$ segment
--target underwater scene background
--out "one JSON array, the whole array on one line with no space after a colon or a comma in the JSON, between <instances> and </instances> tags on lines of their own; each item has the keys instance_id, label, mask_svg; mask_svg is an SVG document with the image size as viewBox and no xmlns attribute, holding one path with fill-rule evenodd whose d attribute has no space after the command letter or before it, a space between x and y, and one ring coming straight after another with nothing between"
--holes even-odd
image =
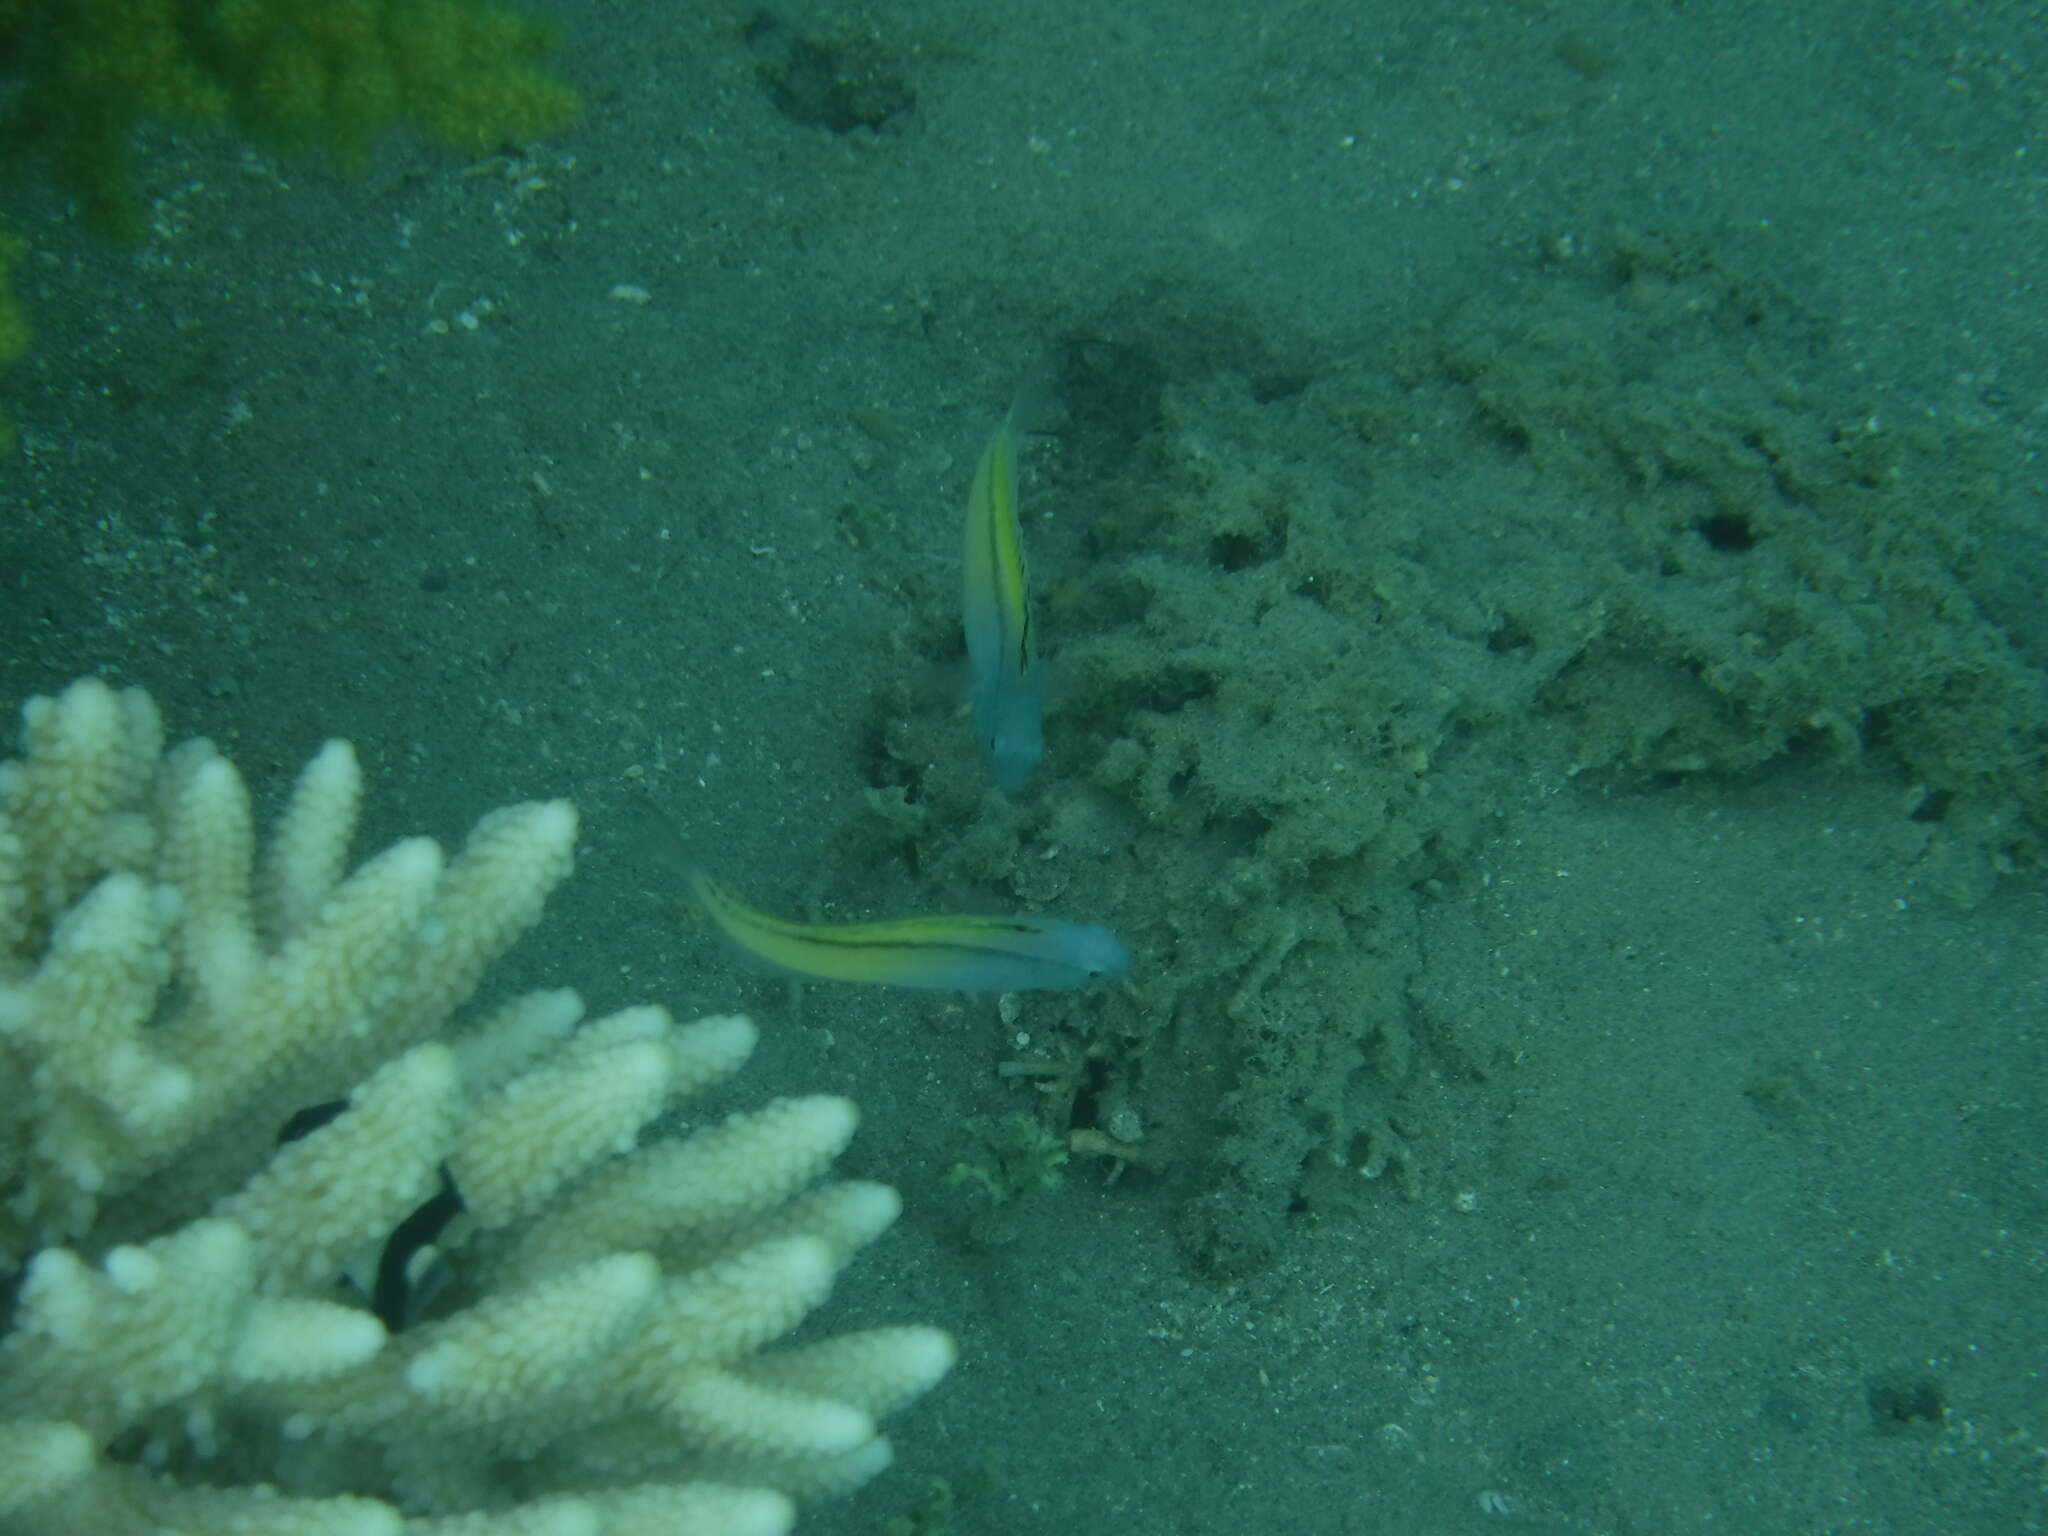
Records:
<instances>
[{"instance_id":1,"label":"underwater scene background","mask_svg":"<svg viewBox=\"0 0 2048 1536\"><path fill-rule=\"evenodd\" d=\"M364 847L423 831L452 843L485 807L560 794L581 809L579 871L490 986L576 985L593 1005L750 1012L762 1034L741 1095L844 1093L863 1111L844 1169L899 1188L905 1215L838 1287L831 1324L915 1317L958 1337L953 1376L892 1426L898 1464L855 1497L805 1511L808 1533L2005 1532L2048 1530L2048 946L2048 326L2048 19L2037 4L1473 0L1436 4L747 4L550 0L552 53L521 33L525 90L486 125L403 112L315 126L168 96L121 125L130 187L93 194L32 134L3 206L29 349L0 380L0 699L12 705L90 671L149 688L177 736L210 735L257 788L259 820L326 736L352 740L370 780ZM821 921L947 910L1051 914L1107 924L1134 956L1120 980L1004 996L792 983L748 968L699 916L650 816L755 903ZM959 524L978 453L1030 378L1050 399L1024 450L1019 497L1047 685L1045 761L1015 796L993 783L962 709Z\"/></svg>"}]
</instances>

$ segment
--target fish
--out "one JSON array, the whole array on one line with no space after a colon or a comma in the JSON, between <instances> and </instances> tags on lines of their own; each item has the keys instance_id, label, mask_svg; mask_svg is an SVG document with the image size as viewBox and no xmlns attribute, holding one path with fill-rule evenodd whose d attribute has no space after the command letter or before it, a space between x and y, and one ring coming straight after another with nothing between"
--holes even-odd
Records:
<instances>
[{"instance_id":1,"label":"fish","mask_svg":"<svg viewBox=\"0 0 2048 1536\"><path fill-rule=\"evenodd\" d=\"M434 1245L446 1226L467 1208L445 1162L439 1164L440 1190L399 1222L387 1236L380 1251L373 1282L366 1285L360 1276L345 1271L337 1285L362 1300L392 1335L421 1319L429 1302L449 1278L448 1264ZM280 1147L314 1133L351 1107L345 1098L304 1107L289 1117L275 1138Z\"/></svg>"},{"instance_id":2,"label":"fish","mask_svg":"<svg viewBox=\"0 0 2048 1536\"><path fill-rule=\"evenodd\" d=\"M1106 927L1046 917L916 916L865 922L812 924L779 917L754 908L700 869L689 876L690 891L713 922L736 947L781 973L816 979L936 990L1011 991L1070 987L1122 976L1131 966L1130 954Z\"/></svg>"},{"instance_id":3,"label":"fish","mask_svg":"<svg viewBox=\"0 0 2048 1536\"><path fill-rule=\"evenodd\" d=\"M975 728L983 752L1000 787L1010 795L1022 792L1045 752L1043 725L1044 684L1036 650L1029 577L1018 516L1017 463L1025 434L1027 414L1045 391L1036 381L1023 389L982 453L970 490L965 516L962 609Z\"/></svg>"}]
</instances>

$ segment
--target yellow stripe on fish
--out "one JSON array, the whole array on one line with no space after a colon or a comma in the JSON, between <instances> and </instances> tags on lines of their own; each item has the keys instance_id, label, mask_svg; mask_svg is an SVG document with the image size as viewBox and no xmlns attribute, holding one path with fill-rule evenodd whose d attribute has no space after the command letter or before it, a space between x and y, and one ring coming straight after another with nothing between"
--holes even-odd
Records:
<instances>
[{"instance_id":1,"label":"yellow stripe on fish","mask_svg":"<svg viewBox=\"0 0 2048 1536\"><path fill-rule=\"evenodd\" d=\"M1029 582L1018 514L1017 462L1024 437L1020 419L1025 400L1021 395L989 442L978 465L967 503L964 534L963 623L971 675L971 695L977 734L999 784L1010 793L1021 792L1043 754L1043 681L1036 661Z\"/></svg>"},{"instance_id":2,"label":"yellow stripe on fish","mask_svg":"<svg viewBox=\"0 0 2048 1536\"><path fill-rule=\"evenodd\" d=\"M1131 956L1111 933L1098 925L1037 917L926 916L839 924L804 923L761 912L701 871L692 871L689 884L700 905L734 945L773 968L793 975L836 981L946 990L1003 991L1067 987L1124 974Z\"/></svg>"}]
</instances>

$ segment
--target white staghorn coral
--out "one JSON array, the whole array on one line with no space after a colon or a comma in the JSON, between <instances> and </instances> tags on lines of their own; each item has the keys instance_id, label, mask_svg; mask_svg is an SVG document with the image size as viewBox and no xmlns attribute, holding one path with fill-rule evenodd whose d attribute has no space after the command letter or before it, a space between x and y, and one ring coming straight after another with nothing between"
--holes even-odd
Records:
<instances>
[{"instance_id":1,"label":"white staghorn coral","mask_svg":"<svg viewBox=\"0 0 2048 1536\"><path fill-rule=\"evenodd\" d=\"M784 1100L685 1137L649 1135L653 1121L742 1066L757 1036L739 1016L678 1026L663 1009L640 1006L588 1023L573 992L535 993L451 1033L449 1020L571 867L577 817L559 800L492 812L452 861L427 839L409 840L346 872L362 785L353 752L332 742L314 758L260 856L241 776L204 741L166 752L149 698L88 680L24 708L24 756L0 765L0 1273L20 1276L0 1350L0 1536L121 1536L177 1529L333 1536L692 1533L749 1536L788 1530L795 1500L855 1486L889 1461L874 1421L925 1392L951 1367L951 1339L928 1327L878 1329L781 1350L767 1348L824 1300L839 1269L898 1214L894 1191L869 1183L818 1183L855 1129L853 1106L827 1097ZM310 1131L277 1144L285 1113L314 1105Z\"/></svg>"}]
</instances>

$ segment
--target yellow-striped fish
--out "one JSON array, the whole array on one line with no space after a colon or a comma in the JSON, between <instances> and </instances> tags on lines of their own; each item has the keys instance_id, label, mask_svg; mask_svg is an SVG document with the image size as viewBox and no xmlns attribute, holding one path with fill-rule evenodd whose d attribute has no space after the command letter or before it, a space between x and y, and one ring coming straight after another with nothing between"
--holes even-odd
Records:
<instances>
[{"instance_id":1,"label":"yellow-striped fish","mask_svg":"<svg viewBox=\"0 0 2048 1536\"><path fill-rule=\"evenodd\" d=\"M1043 681L1036 659L1028 575L1018 518L1017 462L1023 439L1022 413L1031 389L1012 408L987 445L976 470L966 510L964 546L963 623L971 675L971 696L977 734L999 785L1009 793L1021 792L1043 754Z\"/></svg>"},{"instance_id":2,"label":"yellow-striped fish","mask_svg":"<svg viewBox=\"0 0 2048 1536\"><path fill-rule=\"evenodd\" d=\"M689 884L699 903L731 942L755 958L782 972L820 979L927 989L1002 991L1067 987L1123 974L1131 964L1128 952L1108 930L1099 926L1038 917L929 916L839 924L809 924L758 911L701 871L692 871Z\"/></svg>"}]
</instances>

